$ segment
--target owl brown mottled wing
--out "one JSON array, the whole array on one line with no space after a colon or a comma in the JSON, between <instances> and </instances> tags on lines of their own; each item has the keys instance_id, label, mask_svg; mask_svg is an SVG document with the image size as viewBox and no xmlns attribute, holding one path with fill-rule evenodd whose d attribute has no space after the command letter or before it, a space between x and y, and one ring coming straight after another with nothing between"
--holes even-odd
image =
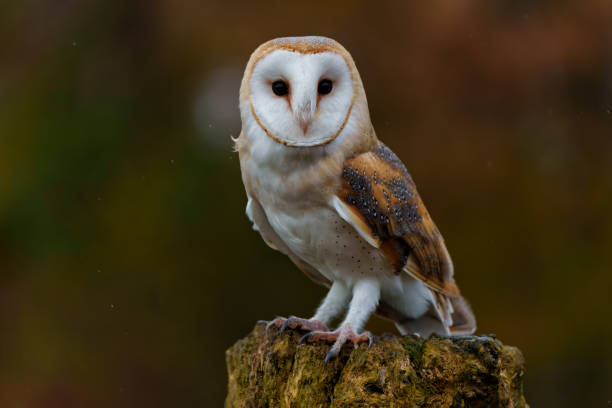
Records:
<instances>
[{"instance_id":1,"label":"owl brown mottled wing","mask_svg":"<svg viewBox=\"0 0 612 408\"><path fill-rule=\"evenodd\" d=\"M369 151L349 159L344 163L341 186L334 200L334 206L343 218L353 225L366 241L380 249L389 260L397 272L406 271L434 290L450 296L460 296L459 290L453 279L453 265L441 235L420 198L412 178L399 158L384 144L380 143Z\"/></svg>"}]
</instances>

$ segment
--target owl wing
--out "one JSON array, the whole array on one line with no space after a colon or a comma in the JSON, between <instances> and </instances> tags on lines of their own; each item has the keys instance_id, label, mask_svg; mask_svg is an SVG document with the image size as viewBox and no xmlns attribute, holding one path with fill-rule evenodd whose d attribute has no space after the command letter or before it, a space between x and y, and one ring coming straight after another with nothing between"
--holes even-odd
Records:
<instances>
[{"instance_id":1,"label":"owl wing","mask_svg":"<svg viewBox=\"0 0 612 408\"><path fill-rule=\"evenodd\" d=\"M340 191L332 198L334 207L343 219L353 225L366 241L380 250L389 260L397 273L405 271L438 293L453 297L460 297L460 292L453 278L453 265L441 235L420 198L412 178L399 158L384 144L380 143L369 151L349 159L344 163Z\"/></svg>"},{"instance_id":2,"label":"owl wing","mask_svg":"<svg viewBox=\"0 0 612 408\"><path fill-rule=\"evenodd\" d=\"M419 196L412 178L399 158L384 144L380 143L369 151L349 159L344 163L339 192L332 198L332 204L341 217L355 228L369 244L379 249L390 262L397 273L407 272L430 288L435 317L440 320L446 334L472 334L477 325L470 307L462 297L453 277L453 264L440 233ZM378 313L394 320L399 327L409 331L412 324L421 325L418 321L411 322L399 312L381 302Z\"/></svg>"}]
</instances>

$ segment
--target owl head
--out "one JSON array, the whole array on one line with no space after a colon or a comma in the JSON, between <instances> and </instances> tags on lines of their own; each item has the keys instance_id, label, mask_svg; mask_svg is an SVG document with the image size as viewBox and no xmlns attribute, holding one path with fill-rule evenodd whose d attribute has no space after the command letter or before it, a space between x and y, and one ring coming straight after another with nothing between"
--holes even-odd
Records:
<instances>
[{"instance_id":1,"label":"owl head","mask_svg":"<svg viewBox=\"0 0 612 408\"><path fill-rule=\"evenodd\" d=\"M240 107L243 126L251 126L253 131L246 134L263 134L278 144L290 147L313 147L327 145L349 128L370 126L369 114L361 80L352 57L337 41L323 37L310 36L278 38L264 43L255 50L247 65L240 89Z\"/></svg>"}]
</instances>

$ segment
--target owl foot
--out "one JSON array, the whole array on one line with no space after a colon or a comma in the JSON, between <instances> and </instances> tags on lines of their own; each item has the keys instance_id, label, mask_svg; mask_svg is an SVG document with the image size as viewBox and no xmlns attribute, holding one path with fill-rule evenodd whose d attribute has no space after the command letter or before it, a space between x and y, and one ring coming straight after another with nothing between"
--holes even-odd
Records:
<instances>
[{"instance_id":1,"label":"owl foot","mask_svg":"<svg viewBox=\"0 0 612 408\"><path fill-rule=\"evenodd\" d=\"M288 328L293 329L299 328L298 329L309 331L318 331L329 332L329 329L322 321L313 319L305 319L293 316L288 317L280 329L281 334Z\"/></svg>"},{"instance_id":2,"label":"owl foot","mask_svg":"<svg viewBox=\"0 0 612 408\"><path fill-rule=\"evenodd\" d=\"M280 333L282 333L289 328L290 329L298 329L310 331L317 331L328 332L329 328L322 322L318 320L311 319L307 319L299 318L294 316L290 316L289 318L278 317L273 320L268 322L264 321L258 321L262 323L266 323L266 334L268 337L270 327L274 326L280 329Z\"/></svg>"},{"instance_id":3,"label":"owl foot","mask_svg":"<svg viewBox=\"0 0 612 408\"><path fill-rule=\"evenodd\" d=\"M325 363L327 363L333 358L337 356L340 352L342 347L347 341L351 341L356 346L359 344L367 341L369 346L371 346L373 341L373 337L371 333L366 331L358 334L353 330L350 324L344 324L333 332L327 331L313 331L305 335L299 340L298 344L308 341L316 341L321 340L335 343L325 357Z\"/></svg>"}]
</instances>

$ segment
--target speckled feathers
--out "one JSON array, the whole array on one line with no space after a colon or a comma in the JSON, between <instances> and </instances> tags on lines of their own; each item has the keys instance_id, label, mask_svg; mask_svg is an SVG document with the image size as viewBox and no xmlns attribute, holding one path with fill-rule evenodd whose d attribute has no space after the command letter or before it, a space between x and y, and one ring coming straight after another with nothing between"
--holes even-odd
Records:
<instances>
[{"instance_id":1,"label":"speckled feathers","mask_svg":"<svg viewBox=\"0 0 612 408\"><path fill-rule=\"evenodd\" d=\"M387 256L397 272L405 270L410 254L414 254L419 267L407 270L428 285L437 290L449 295L460 296L459 290L453 279L453 266L442 237L424 205L410 175L401 161L388 147L380 143L369 151L346 160L342 173L342 184L338 195L363 221L369 229L373 239L379 242L379 248Z\"/></svg>"}]
</instances>

